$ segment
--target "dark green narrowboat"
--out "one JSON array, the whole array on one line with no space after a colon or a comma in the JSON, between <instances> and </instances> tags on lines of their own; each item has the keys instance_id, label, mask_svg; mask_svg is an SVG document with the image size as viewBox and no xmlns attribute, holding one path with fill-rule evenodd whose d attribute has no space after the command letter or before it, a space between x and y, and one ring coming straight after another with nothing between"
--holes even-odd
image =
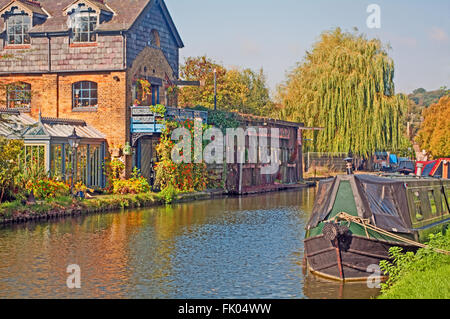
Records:
<instances>
[{"instance_id":1,"label":"dark green narrowboat","mask_svg":"<svg viewBox=\"0 0 450 319\"><path fill-rule=\"evenodd\" d=\"M402 247L406 251L414 251L419 248L413 242L424 242L429 234L444 230L450 222L450 180L402 176L396 175L390 176L358 175L348 174L319 182L318 192L312 214L307 226L305 242L305 253L306 265L311 272L326 278L343 281L360 281L374 275L370 266L379 264L381 260L389 259L389 248L394 247Z\"/></svg>"}]
</instances>

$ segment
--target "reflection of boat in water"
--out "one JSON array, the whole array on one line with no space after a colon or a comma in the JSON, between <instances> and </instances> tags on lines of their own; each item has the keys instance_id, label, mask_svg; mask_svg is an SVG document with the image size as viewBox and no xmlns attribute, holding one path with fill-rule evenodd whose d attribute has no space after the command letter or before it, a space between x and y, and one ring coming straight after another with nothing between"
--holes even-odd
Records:
<instances>
[{"instance_id":1,"label":"reflection of boat in water","mask_svg":"<svg viewBox=\"0 0 450 319\"><path fill-rule=\"evenodd\" d=\"M444 229L450 222L449 206L450 202L450 180L430 179L399 176L382 177L370 175L350 175L325 180L320 182L317 196L312 215L308 224L305 242L305 255L308 269L315 274L331 279L346 281L366 280L370 276L374 276L372 265L378 265L381 260L389 259L389 248L400 247L407 251L414 251L418 248L415 242L424 242L429 234Z\"/></svg>"},{"instance_id":2,"label":"reflection of boat in water","mask_svg":"<svg viewBox=\"0 0 450 319\"><path fill-rule=\"evenodd\" d=\"M308 274L308 275L304 277L303 288L303 294L309 299L369 299L377 297L380 293L380 289L374 289L368 288L367 283L363 282L353 282L347 283L323 279L321 277Z\"/></svg>"}]
</instances>

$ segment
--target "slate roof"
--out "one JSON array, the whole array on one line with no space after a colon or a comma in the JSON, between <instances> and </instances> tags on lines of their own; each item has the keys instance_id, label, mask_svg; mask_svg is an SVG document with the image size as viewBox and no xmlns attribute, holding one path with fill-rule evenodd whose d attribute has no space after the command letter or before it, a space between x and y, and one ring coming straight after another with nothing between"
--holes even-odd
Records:
<instances>
[{"instance_id":1,"label":"slate roof","mask_svg":"<svg viewBox=\"0 0 450 319\"><path fill-rule=\"evenodd\" d=\"M88 125L83 121L79 121L58 119L46 118L42 118L40 122L36 123L39 124L28 130L25 135L25 138L35 137L66 138L72 134L75 128L78 136L82 138L93 139L97 139L104 140L105 136L92 126Z\"/></svg>"},{"instance_id":2,"label":"slate roof","mask_svg":"<svg viewBox=\"0 0 450 319\"><path fill-rule=\"evenodd\" d=\"M36 124L36 121L32 119L32 118L25 114L9 110L4 109L0 109L0 118L3 120L0 120L0 136L5 137L11 139L20 139L20 133L24 133L27 128L32 125Z\"/></svg>"},{"instance_id":3,"label":"slate roof","mask_svg":"<svg viewBox=\"0 0 450 319\"><path fill-rule=\"evenodd\" d=\"M163 0L88 0L93 4L108 11L113 11L114 15L112 19L103 23L97 27L97 31L125 31L131 28L144 10L148 5L152 6L156 3L159 2L169 25L180 47L184 46ZM58 32L63 32L68 31L67 16L64 15L64 9L77 1L73 0L41 0L33 2L39 2L41 7L51 15L43 24L37 25L30 29L29 33ZM13 1L9 0L0 0L0 8L3 8ZM0 18L0 30L4 30L4 20ZM35 10L39 10L36 4L27 4ZM25 0L16 0L21 2L25 6L28 2Z\"/></svg>"},{"instance_id":4,"label":"slate roof","mask_svg":"<svg viewBox=\"0 0 450 319\"><path fill-rule=\"evenodd\" d=\"M19 0L23 7L24 7L30 11L42 15L47 16L47 14L42 8L39 2L34 1L30 0ZM10 0L6 1L1 1L0 8L0 10L2 10L6 7L16 1L13 0Z\"/></svg>"},{"instance_id":5,"label":"slate roof","mask_svg":"<svg viewBox=\"0 0 450 319\"><path fill-rule=\"evenodd\" d=\"M89 139L104 140L106 136L93 127L80 120L48 118L41 118L40 121L36 121L26 114L11 110L0 109L0 116L3 120L0 123L0 136L6 137L11 139L50 138L66 138L72 134L75 127L77 135L82 138Z\"/></svg>"}]
</instances>

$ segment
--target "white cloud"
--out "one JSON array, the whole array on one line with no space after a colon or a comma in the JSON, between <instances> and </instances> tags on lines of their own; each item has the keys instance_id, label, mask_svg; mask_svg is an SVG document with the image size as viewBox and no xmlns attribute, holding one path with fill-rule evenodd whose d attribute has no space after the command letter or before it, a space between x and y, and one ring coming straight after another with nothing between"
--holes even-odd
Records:
<instances>
[{"instance_id":1,"label":"white cloud","mask_svg":"<svg viewBox=\"0 0 450 319\"><path fill-rule=\"evenodd\" d=\"M252 56L259 55L261 51L259 44L252 40L248 39L244 39L242 40L241 41L241 50L244 55L248 56Z\"/></svg>"},{"instance_id":2,"label":"white cloud","mask_svg":"<svg viewBox=\"0 0 450 319\"><path fill-rule=\"evenodd\" d=\"M441 28L434 26L433 28L432 26L430 33L430 37L434 40L441 42L447 42L449 39L449 37L445 31Z\"/></svg>"}]
</instances>

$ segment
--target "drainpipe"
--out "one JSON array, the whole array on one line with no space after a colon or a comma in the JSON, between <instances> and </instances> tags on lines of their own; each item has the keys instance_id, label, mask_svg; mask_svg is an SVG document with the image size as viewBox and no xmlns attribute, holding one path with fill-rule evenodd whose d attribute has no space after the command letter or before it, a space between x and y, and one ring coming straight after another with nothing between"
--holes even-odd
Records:
<instances>
[{"instance_id":1,"label":"drainpipe","mask_svg":"<svg viewBox=\"0 0 450 319\"><path fill-rule=\"evenodd\" d=\"M52 71L52 60L51 56L52 52L51 41L51 37L47 31L45 34L46 38L47 36L48 44L48 72L51 73ZM56 74L56 118L59 118L59 76L60 75Z\"/></svg>"},{"instance_id":2,"label":"drainpipe","mask_svg":"<svg viewBox=\"0 0 450 319\"><path fill-rule=\"evenodd\" d=\"M59 96L60 98L59 89L59 75L57 72L56 77L56 117L59 118L59 103L60 105Z\"/></svg>"},{"instance_id":3,"label":"drainpipe","mask_svg":"<svg viewBox=\"0 0 450 319\"><path fill-rule=\"evenodd\" d=\"M51 54L51 38L48 33L45 33L46 36L48 41L48 71L50 72L52 71Z\"/></svg>"},{"instance_id":4,"label":"drainpipe","mask_svg":"<svg viewBox=\"0 0 450 319\"><path fill-rule=\"evenodd\" d=\"M125 69L127 65L127 40L126 35L124 31L120 31L121 36L122 34L123 40L123 46L122 50L123 62L123 68Z\"/></svg>"}]
</instances>

